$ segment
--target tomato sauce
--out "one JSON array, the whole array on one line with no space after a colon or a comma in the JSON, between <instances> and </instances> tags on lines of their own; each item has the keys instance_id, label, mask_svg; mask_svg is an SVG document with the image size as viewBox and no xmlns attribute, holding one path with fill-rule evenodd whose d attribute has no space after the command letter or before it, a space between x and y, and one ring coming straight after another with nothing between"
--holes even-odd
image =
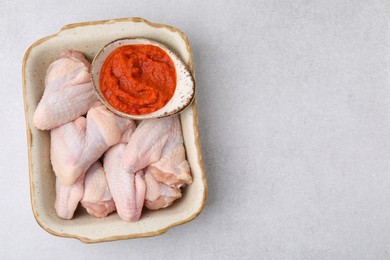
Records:
<instances>
[{"instance_id":1,"label":"tomato sauce","mask_svg":"<svg viewBox=\"0 0 390 260\"><path fill-rule=\"evenodd\" d=\"M156 45L127 45L116 48L106 59L101 69L99 82L101 91L107 102L116 109L127 114L138 115L151 113L165 106L172 97L176 87L176 71L173 61L165 51L157 46Z\"/></svg>"}]
</instances>

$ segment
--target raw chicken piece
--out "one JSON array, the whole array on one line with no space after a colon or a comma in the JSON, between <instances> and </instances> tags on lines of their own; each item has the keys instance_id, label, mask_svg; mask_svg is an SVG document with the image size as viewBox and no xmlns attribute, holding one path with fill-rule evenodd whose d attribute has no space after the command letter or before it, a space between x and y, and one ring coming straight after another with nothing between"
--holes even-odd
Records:
<instances>
[{"instance_id":1,"label":"raw chicken piece","mask_svg":"<svg viewBox=\"0 0 390 260\"><path fill-rule=\"evenodd\" d=\"M56 177L56 196L55 203L54 207L58 216L64 219L71 219L73 216L79 202L82 198L84 193L84 179L85 175L81 175L75 183L70 185L64 184Z\"/></svg>"},{"instance_id":2,"label":"raw chicken piece","mask_svg":"<svg viewBox=\"0 0 390 260\"><path fill-rule=\"evenodd\" d=\"M120 142L123 135L127 137L134 131L136 126L133 120L121 117L116 115L110 111L102 103L98 102L88 111L87 118L81 117L72 122L66 124L51 130L51 160L54 171L57 177L65 184L73 184L79 176L81 176L95 162L96 162L109 147Z\"/></svg>"},{"instance_id":3,"label":"raw chicken piece","mask_svg":"<svg viewBox=\"0 0 390 260\"><path fill-rule=\"evenodd\" d=\"M89 214L93 216L98 218L105 217L116 209L114 201L113 201L102 165L98 160L91 166L85 174L85 179L84 186L85 188L84 195L81 201L82 206L86 209Z\"/></svg>"},{"instance_id":4,"label":"raw chicken piece","mask_svg":"<svg viewBox=\"0 0 390 260\"><path fill-rule=\"evenodd\" d=\"M123 153L127 144L120 143L112 147L105 153L104 162L103 164L110 190L116 205L117 211L121 218L126 221L137 221L140 217L143 207L146 189L142 170L135 173L124 170L122 166Z\"/></svg>"},{"instance_id":5,"label":"raw chicken piece","mask_svg":"<svg viewBox=\"0 0 390 260\"><path fill-rule=\"evenodd\" d=\"M148 172L159 182L178 187L192 183L192 178L190 174L190 168L188 162L185 158L185 150L183 145L177 142L175 142L166 146L163 150L161 159L159 161L148 166Z\"/></svg>"},{"instance_id":6,"label":"raw chicken piece","mask_svg":"<svg viewBox=\"0 0 390 260\"><path fill-rule=\"evenodd\" d=\"M162 183L157 182L151 174L147 170L145 173L146 192L145 201L145 205L148 209L155 210L167 207L171 205L176 199L181 198L182 194L181 193L180 188L172 187Z\"/></svg>"},{"instance_id":7,"label":"raw chicken piece","mask_svg":"<svg viewBox=\"0 0 390 260\"><path fill-rule=\"evenodd\" d=\"M84 63L84 64L89 70L91 65L90 63L85 57L83 53L79 51L71 50L64 50L60 52L59 57L62 58L71 58L77 60L78 60Z\"/></svg>"},{"instance_id":8,"label":"raw chicken piece","mask_svg":"<svg viewBox=\"0 0 390 260\"><path fill-rule=\"evenodd\" d=\"M98 99L94 92L89 71L90 65L81 52L68 50L61 53L60 58L52 63L48 68L45 80L45 88L43 96L34 114L33 123L36 127L42 130L48 130L62 125L72 121L85 114L89 109Z\"/></svg>"},{"instance_id":9,"label":"raw chicken piece","mask_svg":"<svg viewBox=\"0 0 390 260\"><path fill-rule=\"evenodd\" d=\"M146 120L139 125L131 137L124 153L123 167L129 172L135 172L148 166L148 170L158 182L162 182L168 185L178 187L192 183L192 179L188 162L185 158L185 153L180 123L178 116L173 116L160 119Z\"/></svg>"}]
</instances>

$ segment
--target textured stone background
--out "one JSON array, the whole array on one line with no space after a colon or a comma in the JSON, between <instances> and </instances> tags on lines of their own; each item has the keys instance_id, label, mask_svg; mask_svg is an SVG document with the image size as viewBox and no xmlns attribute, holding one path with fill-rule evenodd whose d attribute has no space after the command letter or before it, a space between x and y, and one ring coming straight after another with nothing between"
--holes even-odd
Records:
<instances>
[{"instance_id":1,"label":"textured stone background","mask_svg":"<svg viewBox=\"0 0 390 260\"><path fill-rule=\"evenodd\" d=\"M3 116L0 122L0 162L1 184L0 258L7 259L172 259L388 259L390 254L390 1L244 1L74 1L22 1L0 0L0 35L2 50L0 54L0 110ZM138 16L151 21L175 26L187 34L192 45L195 59L200 132L209 188L209 198L203 213L192 222L172 229L162 236L151 238L87 245L73 239L58 238L43 231L33 219L29 198L29 187L21 73L22 58L29 45L40 38L55 33L66 23Z\"/></svg>"}]
</instances>

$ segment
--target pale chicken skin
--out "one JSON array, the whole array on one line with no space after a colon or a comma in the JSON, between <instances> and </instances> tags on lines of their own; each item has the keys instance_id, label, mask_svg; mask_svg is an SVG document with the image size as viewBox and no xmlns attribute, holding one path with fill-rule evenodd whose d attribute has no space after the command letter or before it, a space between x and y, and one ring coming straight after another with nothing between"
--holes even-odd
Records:
<instances>
[{"instance_id":1,"label":"pale chicken skin","mask_svg":"<svg viewBox=\"0 0 390 260\"><path fill-rule=\"evenodd\" d=\"M178 116L165 117L167 118L147 120L140 123L131 137L124 153L123 167L129 172L136 172L147 167L150 174L159 182L172 186L179 187L192 183L192 177L190 173L190 168L188 162L185 157L185 152L179 118Z\"/></svg>"},{"instance_id":2,"label":"pale chicken skin","mask_svg":"<svg viewBox=\"0 0 390 260\"><path fill-rule=\"evenodd\" d=\"M121 218L126 221L139 221L144 204L147 208L154 210L166 207L182 196L180 187L190 184L192 180L189 164L186 159L180 123L178 116L143 121L137 128L134 121L116 115L107 109L98 99L94 92L90 74L90 64L81 52L68 50L62 52L57 60L50 64L45 79L45 90L34 114L33 123L40 130L51 130L51 138L50 157L56 177L56 190L55 209L58 216L64 219L72 219L79 202L85 207L88 213L95 217L104 217L116 210ZM105 153L103 165L97 160Z\"/></svg>"},{"instance_id":3,"label":"pale chicken skin","mask_svg":"<svg viewBox=\"0 0 390 260\"><path fill-rule=\"evenodd\" d=\"M85 58L81 52L68 50L61 53L60 58L53 62L48 68L45 80L45 88L43 96L38 105L33 118L33 123L38 129L47 130L57 127L70 122L87 113L89 109L98 99L94 92L89 71L90 67L90 63Z\"/></svg>"},{"instance_id":4,"label":"pale chicken skin","mask_svg":"<svg viewBox=\"0 0 390 260\"><path fill-rule=\"evenodd\" d=\"M100 218L105 217L111 213L116 210L115 204L110 191L108 185L103 167L101 163L98 161L91 166L85 174L84 189L84 193L83 197L81 201L82 206L86 209L89 214L95 217Z\"/></svg>"},{"instance_id":5,"label":"pale chicken skin","mask_svg":"<svg viewBox=\"0 0 390 260\"><path fill-rule=\"evenodd\" d=\"M124 220L133 222L139 220L144 203L146 188L142 170L135 172L129 172L122 167L123 156L126 145L127 144L121 143L110 148L105 154L103 164L109 187L117 209L118 215Z\"/></svg>"},{"instance_id":6,"label":"pale chicken skin","mask_svg":"<svg viewBox=\"0 0 390 260\"><path fill-rule=\"evenodd\" d=\"M71 219L73 216L78 204L82 198L84 193L84 179L85 175L83 175L78 178L76 182L70 185L64 184L56 177L56 197L54 206L57 214L60 218L67 219Z\"/></svg>"},{"instance_id":7,"label":"pale chicken skin","mask_svg":"<svg viewBox=\"0 0 390 260\"><path fill-rule=\"evenodd\" d=\"M157 182L153 176L152 176L148 170L147 170L144 175L146 187L145 205L148 209L155 210L167 207L171 205L176 199L181 198L182 194L181 193L180 188L178 188L166 185L167 184Z\"/></svg>"},{"instance_id":8,"label":"pale chicken skin","mask_svg":"<svg viewBox=\"0 0 390 260\"><path fill-rule=\"evenodd\" d=\"M116 115L110 111L103 105L99 101L88 111L87 118L80 117L74 121L51 130L51 160L54 171L57 177L65 184L72 184L83 174L87 171L89 167L101 157L111 146L120 142L124 135L127 139L135 129L136 126L133 120L121 117Z\"/></svg>"},{"instance_id":9,"label":"pale chicken skin","mask_svg":"<svg viewBox=\"0 0 390 260\"><path fill-rule=\"evenodd\" d=\"M165 146L162 152L162 156L159 161L148 166L148 172L159 182L169 185L173 186L178 187L192 183L192 178L190 174L190 168L188 162L185 157L185 151L184 147L181 142L176 141L169 144Z\"/></svg>"}]
</instances>

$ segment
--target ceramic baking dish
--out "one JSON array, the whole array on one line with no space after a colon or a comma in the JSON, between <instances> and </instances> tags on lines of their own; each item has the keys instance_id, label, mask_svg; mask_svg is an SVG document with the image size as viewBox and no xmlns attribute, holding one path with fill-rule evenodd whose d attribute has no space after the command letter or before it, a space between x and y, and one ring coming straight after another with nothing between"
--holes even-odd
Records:
<instances>
[{"instance_id":1,"label":"ceramic baking dish","mask_svg":"<svg viewBox=\"0 0 390 260\"><path fill-rule=\"evenodd\" d=\"M201 152L198 129L196 101L180 115L187 158L190 165L194 182L183 190L183 197L168 208L156 211L143 210L141 219L137 222L126 222L121 220L116 213L112 214L105 218L99 219L92 217L79 207L72 220L63 220L57 216L54 209L55 189L55 178L50 161L50 132L39 130L32 125L33 114L44 90L44 77L49 64L55 60L59 52L64 49L74 49L83 52L87 57L91 61L98 50L108 43L116 39L130 37L143 37L162 42L176 52L186 64L192 73L194 73L194 63L191 48L187 37L177 29L166 25L152 23L140 18L121 19L89 22L68 25L62 28L59 33L41 39L34 43L26 52L23 62L23 88L28 147L30 190L32 210L36 220L41 227L50 233L59 236L76 238L84 242L97 242L153 236L162 234L172 227L185 223L195 218L203 209L207 195L207 187Z\"/></svg>"}]
</instances>

